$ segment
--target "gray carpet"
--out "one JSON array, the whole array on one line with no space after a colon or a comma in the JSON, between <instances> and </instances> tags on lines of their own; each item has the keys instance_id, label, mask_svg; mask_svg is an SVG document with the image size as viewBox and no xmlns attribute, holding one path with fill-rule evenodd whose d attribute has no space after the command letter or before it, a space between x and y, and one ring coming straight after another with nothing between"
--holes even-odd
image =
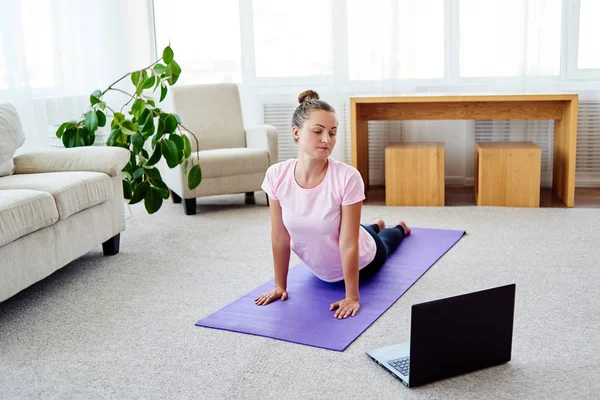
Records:
<instances>
[{"instance_id":1,"label":"gray carpet","mask_svg":"<svg viewBox=\"0 0 600 400\"><path fill-rule=\"evenodd\" d=\"M467 235L343 353L314 348L261 337L197 327L193 324L272 278L269 214L262 195L257 195L257 205L244 205L243 195L201 200L197 216L185 216L181 206L167 202L157 215L147 216L142 206L134 206L121 242L121 254L104 258L100 247L0 305L0 398L80 399L106 398L181 399L188 398L303 399L374 398L380 399L597 398L600 388L600 283L599 209L524 209L461 207L429 208L364 207L363 222L382 217L389 222L401 217L413 226L467 230ZM363 354L367 350L404 341L409 337L411 304L515 282L517 289L512 362L414 389L407 389Z\"/></svg>"}]
</instances>

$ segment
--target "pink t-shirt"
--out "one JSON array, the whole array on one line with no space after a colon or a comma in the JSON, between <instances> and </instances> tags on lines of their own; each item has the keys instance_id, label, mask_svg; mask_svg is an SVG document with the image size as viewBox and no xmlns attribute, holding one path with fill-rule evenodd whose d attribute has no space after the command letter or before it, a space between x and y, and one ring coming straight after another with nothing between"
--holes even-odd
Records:
<instances>
[{"instance_id":1,"label":"pink t-shirt","mask_svg":"<svg viewBox=\"0 0 600 400\"><path fill-rule=\"evenodd\" d=\"M301 188L295 180L294 172L298 159L292 159L272 165L267 171L262 187L269 197L281 203L283 222L291 238L291 248L321 281L336 282L344 279L339 246L340 227L342 206L356 203L365 199L363 179L355 168L328 157L328 166L325 177L319 185L310 189ZM376 252L375 239L361 226L359 232L359 269L363 268L374 259Z\"/></svg>"}]
</instances>

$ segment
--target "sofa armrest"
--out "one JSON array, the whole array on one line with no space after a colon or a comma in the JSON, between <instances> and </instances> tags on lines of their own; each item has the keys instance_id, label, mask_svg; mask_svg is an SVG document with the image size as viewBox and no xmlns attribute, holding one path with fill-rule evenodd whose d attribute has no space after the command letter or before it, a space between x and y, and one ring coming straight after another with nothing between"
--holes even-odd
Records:
<instances>
[{"instance_id":1,"label":"sofa armrest","mask_svg":"<svg viewBox=\"0 0 600 400\"><path fill-rule=\"evenodd\" d=\"M269 165L273 165L279 161L278 136L277 130L274 126L268 125L262 125L245 129L246 137L246 144L248 148L260 148L268 151L269 157Z\"/></svg>"},{"instance_id":2,"label":"sofa armrest","mask_svg":"<svg viewBox=\"0 0 600 400\"><path fill-rule=\"evenodd\" d=\"M17 156L14 160L15 166L15 174L23 174L53 172L79 171L98 172L102 172L112 176L118 175L128 162L130 158L130 153L127 149L116 147L101 147L81 147L60 149L28 153Z\"/></svg>"}]
</instances>

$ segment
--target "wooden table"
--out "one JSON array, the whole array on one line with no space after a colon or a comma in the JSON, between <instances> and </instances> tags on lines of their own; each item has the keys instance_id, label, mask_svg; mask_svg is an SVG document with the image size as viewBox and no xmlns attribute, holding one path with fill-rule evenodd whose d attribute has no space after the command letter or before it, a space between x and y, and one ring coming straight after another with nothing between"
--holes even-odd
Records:
<instances>
[{"instance_id":1,"label":"wooden table","mask_svg":"<svg viewBox=\"0 0 600 400\"><path fill-rule=\"evenodd\" d=\"M574 206L578 105L578 94L519 94L509 95L417 95L380 97L370 96L351 97L351 154L352 164L360 172L367 188L369 183L368 129L368 121L373 120L508 120L512 119L527 120L554 120L553 178L552 183L553 190L568 208Z\"/></svg>"}]
</instances>

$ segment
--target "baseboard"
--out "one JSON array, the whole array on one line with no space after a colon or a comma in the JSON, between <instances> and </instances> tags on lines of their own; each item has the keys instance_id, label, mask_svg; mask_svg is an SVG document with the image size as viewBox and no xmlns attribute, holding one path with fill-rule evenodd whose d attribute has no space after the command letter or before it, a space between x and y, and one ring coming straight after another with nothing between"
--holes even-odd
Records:
<instances>
[{"instance_id":1,"label":"baseboard","mask_svg":"<svg viewBox=\"0 0 600 400\"><path fill-rule=\"evenodd\" d=\"M450 176L446 176L445 180L445 184L449 186L474 186L474 177ZM600 177L581 177L576 179L576 187L588 187L595 188L600 187ZM550 181L546 181L542 180L541 187L548 188L552 186Z\"/></svg>"},{"instance_id":2,"label":"baseboard","mask_svg":"<svg viewBox=\"0 0 600 400\"><path fill-rule=\"evenodd\" d=\"M585 177L583 178L576 178L576 187L590 187L595 188L600 187L600 177L594 178L596 177Z\"/></svg>"}]
</instances>

